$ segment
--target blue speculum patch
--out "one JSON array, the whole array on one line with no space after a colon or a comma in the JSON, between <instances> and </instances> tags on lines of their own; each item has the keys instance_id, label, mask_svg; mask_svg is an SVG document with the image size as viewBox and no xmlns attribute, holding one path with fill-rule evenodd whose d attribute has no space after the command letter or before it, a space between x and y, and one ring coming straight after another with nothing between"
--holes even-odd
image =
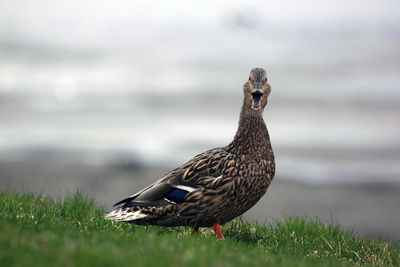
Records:
<instances>
[{"instance_id":1,"label":"blue speculum patch","mask_svg":"<svg viewBox=\"0 0 400 267\"><path fill-rule=\"evenodd\" d=\"M187 191L175 188L169 192L165 198L178 204L183 203L185 198L188 193Z\"/></svg>"}]
</instances>

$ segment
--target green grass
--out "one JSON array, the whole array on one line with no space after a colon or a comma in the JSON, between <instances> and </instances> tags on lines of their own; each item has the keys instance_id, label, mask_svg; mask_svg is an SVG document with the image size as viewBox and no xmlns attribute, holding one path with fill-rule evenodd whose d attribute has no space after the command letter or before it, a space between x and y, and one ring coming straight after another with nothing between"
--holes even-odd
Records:
<instances>
[{"instance_id":1,"label":"green grass","mask_svg":"<svg viewBox=\"0 0 400 267\"><path fill-rule=\"evenodd\" d=\"M53 199L30 193L18 193L2 192L0 198L0 266L52 266L56 265L79 266L115 266L119 265L142 266L250 266L258 265L301 266L373 265L398 266L400 262L400 250L398 246L370 238L359 237L343 231L336 225L327 225L319 221L313 221L298 217L288 218L283 221L279 221L267 226L259 226L239 219L227 224L223 228L225 240L217 240L210 229L203 229L200 235L193 235L190 228L184 227L165 228L150 226L139 226L118 222L113 222L103 219L104 209L96 204L94 199L78 192L72 196L57 199Z\"/></svg>"}]
</instances>

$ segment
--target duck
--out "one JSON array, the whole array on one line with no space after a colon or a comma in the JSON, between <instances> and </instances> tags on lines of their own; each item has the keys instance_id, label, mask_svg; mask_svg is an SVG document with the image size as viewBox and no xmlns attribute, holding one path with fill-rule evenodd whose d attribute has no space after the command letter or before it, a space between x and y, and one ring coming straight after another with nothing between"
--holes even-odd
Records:
<instances>
[{"instance_id":1,"label":"duck","mask_svg":"<svg viewBox=\"0 0 400 267\"><path fill-rule=\"evenodd\" d=\"M134 194L114 204L113 209L104 215L106 219L131 223L139 225L155 225L168 227L175 226L190 226L197 234L200 227L213 227L217 238L224 239L221 226L244 213L257 203L266 192L275 174L275 162L269 134L263 116L263 112L266 106L271 87L267 81L266 71L262 68L253 68L243 86L243 103L241 108L238 128L232 142L226 146L212 149L199 154L181 166L174 169L157 181Z\"/></svg>"}]
</instances>

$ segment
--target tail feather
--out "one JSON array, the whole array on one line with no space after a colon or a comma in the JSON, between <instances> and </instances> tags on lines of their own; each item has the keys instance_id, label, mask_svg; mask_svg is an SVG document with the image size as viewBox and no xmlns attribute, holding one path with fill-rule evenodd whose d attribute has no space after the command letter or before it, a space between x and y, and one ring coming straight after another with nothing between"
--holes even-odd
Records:
<instances>
[{"instance_id":1,"label":"tail feather","mask_svg":"<svg viewBox=\"0 0 400 267\"><path fill-rule=\"evenodd\" d=\"M120 208L113 210L105 214L105 218L108 219L116 221L133 221L139 219L141 219L147 216L147 215L143 213L142 214L140 210L136 211L128 211L128 209L124 208Z\"/></svg>"}]
</instances>

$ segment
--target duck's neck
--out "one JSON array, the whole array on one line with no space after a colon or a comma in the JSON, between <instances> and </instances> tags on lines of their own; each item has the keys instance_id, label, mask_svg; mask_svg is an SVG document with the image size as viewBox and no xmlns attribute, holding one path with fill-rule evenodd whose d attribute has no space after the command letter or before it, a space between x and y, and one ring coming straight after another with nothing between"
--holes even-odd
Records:
<instances>
[{"instance_id":1,"label":"duck's neck","mask_svg":"<svg viewBox=\"0 0 400 267\"><path fill-rule=\"evenodd\" d=\"M235 136L232 142L228 146L228 151L235 154L239 156L245 155L256 156L267 156L268 151L271 149L270 141L268 131L261 112L256 112L252 110L247 110L243 105L241 112L239 126Z\"/></svg>"}]
</instances>

